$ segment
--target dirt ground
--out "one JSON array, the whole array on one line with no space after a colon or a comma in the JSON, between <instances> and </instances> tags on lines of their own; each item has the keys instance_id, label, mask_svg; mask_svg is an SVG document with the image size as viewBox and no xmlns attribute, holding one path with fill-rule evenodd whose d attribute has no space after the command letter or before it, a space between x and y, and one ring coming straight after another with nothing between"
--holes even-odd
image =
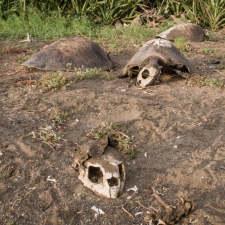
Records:
<instances>
[{"instance_id":1,"label":"dirt ground","mask_svg":"<svg viewBox=\"0 0 225 225\"><path fill-rule=\"evenodd\" d=\"M116 64L113 72L108 72L113 79L94 79L78 81L65 89L43 92L38 84L40 77L50 72L24 70L21 66L22 62L41 49L47 42L20 43L15 41L5 41L0 43L0 204L0 224L34 224L59 225L74 224L78 225L89 224L109 225L142 224L150 224L147 219L152 207L161 210L161 205L153 198L151 186L155 188L160 197L169 205L174 205L178 197L191 198L195 204L194 211L177 224L212 225L225 224L225 97L224 88L207 86L201 86L180 77L173 77L155 85L143 90L135 86L135 79L120 79L116 77L127 62L139 48L132 46L111 52L111 58ZM88 132L101 126L102 122L113 122L127 126L133 139L136 143L138 151L135 159L125 158L126 176L124 192L119 198L113 200L98 196L84 186L78 178L79 173L72 167L75 151L79 142ZM225 81L225 44L224 33L220 33L218 41L208 41L197 43L190 43L188 50L185 54L205 76ZM53 131L61 138L58 147L54 148L38 139L32 138L42 129L52 125ZM55 111L75 111L62 126L53 126L52 117ZM121 207L134 192L125 190L136 185L139 190L124 207L132 216L128 215ZM106 214L96 216L92 206L102 209ZM67 77L73 74L66 72ZM146 207L141 206L138 201Z\"/></svg>"}]
</instances>

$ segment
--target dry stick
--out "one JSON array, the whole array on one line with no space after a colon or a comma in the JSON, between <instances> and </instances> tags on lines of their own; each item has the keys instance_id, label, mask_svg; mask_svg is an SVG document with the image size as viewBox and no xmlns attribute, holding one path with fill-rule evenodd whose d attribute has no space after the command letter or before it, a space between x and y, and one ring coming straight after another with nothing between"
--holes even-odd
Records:
<instances>
[{"instance_id":1,"label":"dry stick","mask_svg":"<svg viewBox=\"0 0 225 225\"><path fill-rule=\"evenodd\" d=\"M219 71L220 70L214 70L217 72L221 74L221 75L225 75L225 74Z\"/></svg>"},{"instance_id":2,"label":"dry stick","mask_svg":"<svg viewBox=\"0 0 225 225\"><path fill-rule=\"evenodd\" d=\"M23 196L18 199L16 199L12 206L12 209L14 209L14 207L17 201L21 202L22 200L23 199L30 194L33 190L28 191L24 196Z\"/></svg>"},{"instance_id":3,"label":"dry stick","mask_svg":"<svg viewBox=\"0 0 225 225\"><path fill-rule=\"evenodd\" d=\"M125 204L122 205L122 210L128 214L128 215L134 219L134 216L130 213L124 208L131 200L133 197L137 192L136 190L132 195L125 203Z\"/></svg>"},{"instance_id":4,"label":"dry stick","mask_svg":"<svg viewBox=\"0 0 225 225\"><path fill-rule=\"evenodd\" d=\"M157 213L160 211L156 209L155 208L150 206L151 207L146 207L139 202L141 201L136 201L139 205L145 209L150 210L152 210L156 212Z\"/></svg>"},{"instance_id":5,"label":"dry stick","mask_svg":"<svg viewBox=\"0 0 225 225\"><path fill-rule=\"evenodd\" d=\"M167 209L170 209L172 212L172 208L162 200L160 196L156 193L156 191L154 187L152 187L153 192L152 196L164 207Z\"/></svg>"}]
</instances>

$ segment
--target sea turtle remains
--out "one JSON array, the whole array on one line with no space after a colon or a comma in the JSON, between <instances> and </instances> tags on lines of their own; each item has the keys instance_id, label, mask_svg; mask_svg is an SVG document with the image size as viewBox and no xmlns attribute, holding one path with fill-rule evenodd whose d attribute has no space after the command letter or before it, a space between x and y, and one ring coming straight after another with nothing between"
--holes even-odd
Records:
<instances>
[{"instance_id":1,"label":"sea turtle remains","mask_svg":"<svg viewBox=\"0 0 225 225\"><path fill-rule=\"evenodd\" d=\"M161 73L165 73L169 74L174 73L181 76L186 78L191 76L193 74L198 73L197 69L193 65L170 41L162 39L154 39L145 43L138 51L130 60L124 68L123 70L123 74L119 76L120 78L127 77L137 76L137 84L143 88L149 85L154 84L155 80L159 77Z\"/></svg>"},{"instance_id":2,"label":"sea turtle remains","mask_svg":"<svg viewBox=\"0 0 225 225\"><path fill-rule=\"evenodd\" d=\"M126 173L125 172L124 160L121 154L118 149L114 146L108 138L105 138L98 142L98 143L92 140L86 140L79 150L75 152L75 157L73 166L78 170L80 174L78 178L83 182L84 186L90 189L95 193L101 196L114 199L120 196L123 191L125 180Z\"/></svg>"},{"instance_id":3,"label":"sea turtle remains","mask_svg":"<svg viewBox=\"0 0 225 225\"><path fill-rule=\"evenodd\" d=\"M42 50L22 64L25 66L31 67L43 70L65 70L70 71L75 69L73 68L85 68L83 69L92 68L98 68L104 70L108 70L112 68L112 62L107 54L103 51L99 45L91 40L81 37L72 37L68 38L64 38L57 41L42 49Z\"/></svg>"},{"instance_id":4,"label":"sea turtle remains","mask_svg":"<svg viewBox=\"0 0 225 225\"><path fill-rule=\"evenodd\" d=\"M205 40L206 36L206 35L202 27L198 25L190 23L186 23L188 24L180 24L176 25L161 33L156 36L156 38L161 38L166 39L172 41L176 39L176 38L180 38L182 37L186 39L188 41L199 42Z\"/></svg>"}]
</instances>

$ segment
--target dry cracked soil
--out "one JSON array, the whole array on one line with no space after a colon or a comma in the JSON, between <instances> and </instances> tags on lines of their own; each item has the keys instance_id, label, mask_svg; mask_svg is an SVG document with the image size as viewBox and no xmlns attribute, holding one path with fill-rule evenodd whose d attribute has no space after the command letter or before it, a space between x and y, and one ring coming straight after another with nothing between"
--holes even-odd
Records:
<instances>
[{"instance_id":1,"label":"dry cracked soil","mask_svg":"<svg viewBox=\"0 0 225 225\"><path fill-rule=\"evenodd\" d=\"M200 85L199 78L187 80L177 76L168 77L161 82L145 89L138 88L135 84L135 79L118 79L117 75L140 46L133 46L122 48L110 53L111 57L115 64L114 70L108 73L111 79L88 79L75 82L68 87L53 91L44 91L40 88L39 81L41 77L50 73L36 70L26 70L20 64L50 42L42 42L20 43L16 41L1 41L0 46L0 202L0 224L9 225L35 224L58 225L74 224L78 225L89 224L112 225L139 224L151 224L148 220L152 207L158 210L162 209L162 205L151 195L153 186L160 197L169 205L174 205L176 200L181 197L192 199L195 204L194 211L176 224L212 225L225 224L225 96L224 89L215 85ZM79 172L72 167L75 152L80 140L89 132L100 127L104 123L110 122L126 125L132 138L136 144L138 152L134 159L125 156L126 180L123 194L117 199L108 199L97 195L83 185L78 178ZM202 73L209 79L218 79L225 83L225 44L224 33L217 33L217 41L206 41L198 43L190 43L188 50L184 53ZM56 137L61 137L58 143L44 142L45 136L40 137L40 128L51 127ZM55 112L72 112L61 125L55 126L52 119ZM98 215L92 210L92 206L102 209L105 213ZM136 185L138 189L137 194L126 190ZM69 77L73 76L74 72L64 72L65 76ZM126 200L133 195L132 199Z\"/></svg>"}]
</instances>

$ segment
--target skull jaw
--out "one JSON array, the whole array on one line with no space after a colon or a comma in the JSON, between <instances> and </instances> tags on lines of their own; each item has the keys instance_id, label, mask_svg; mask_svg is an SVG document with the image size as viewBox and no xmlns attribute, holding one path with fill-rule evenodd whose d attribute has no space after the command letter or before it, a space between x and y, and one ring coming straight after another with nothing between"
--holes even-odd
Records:
<instances>
[{"instance_id":1,"label":"skull jaw","mask_svg":"<svg viewBox=\"0 0 225 225\"><path fill-rule=\"evenodd\" d=\"M153 84L154 84L155 81L159 76L161 72L160 67L156 68L153 66L149 64L146 65L142 68L138 74L137 79L137 85L142 87L143 88L144 88Z\"/></svg>"}]
</instances>

